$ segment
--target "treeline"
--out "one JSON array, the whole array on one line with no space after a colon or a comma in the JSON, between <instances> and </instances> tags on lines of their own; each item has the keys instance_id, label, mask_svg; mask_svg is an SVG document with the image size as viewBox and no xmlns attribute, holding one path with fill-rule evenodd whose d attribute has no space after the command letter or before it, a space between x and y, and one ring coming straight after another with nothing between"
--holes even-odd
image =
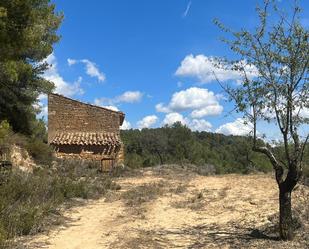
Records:
<instances>
[{"instance_id":1,"label":"treeline","mask_svg":"<svg viewBox=\"0 0 309 249\"><path fill-rule=\"evenodd\" d=\"M125 130L121 131L121 136L125 146L126 159L125 164L130 167L148 167L160 164L167 164L171 163L184 164L194 164L198 166L213 165L215 169L216 173L247 173L253 171L261 171L265 172L270 171L272 167L267 158L263 155L252 151L251 148L252 144L250 138L238 136L227 136L215 133L191 131L188 127L184 126L180 123L176 123L173 125L155 129L129 130Z\"/></svg>"}]
</instances>

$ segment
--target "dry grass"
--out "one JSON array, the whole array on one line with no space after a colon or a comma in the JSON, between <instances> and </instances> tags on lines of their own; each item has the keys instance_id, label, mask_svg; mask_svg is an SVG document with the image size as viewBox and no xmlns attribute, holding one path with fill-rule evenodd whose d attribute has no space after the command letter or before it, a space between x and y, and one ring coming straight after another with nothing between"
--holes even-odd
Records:
<instances>
[{"instance_id":1,"label":"dry grass","mask_svg":"<svg viewBox=\"0 0 309 249\"><path fill-rule=\"evenodd\" d=\"M12 239L20 236L31 235L48 230L51 226L58 225L63 221L60 210L65 207L66 208L74 203L76 199L96 199L102 196L109 189L118 189L118 185L113 182L110 177L98 174L97 173L96 165L75 161L59 161L57 165L53 169L45 168L39 168L32 174L27 174L17 171L11 172L6 178L6 182L0 185L0 248L8 248L12 247Z\"/></svg>"},{"instance_id":2,"label":"dry grass","mask_svg":"<svg viewBox=\"0 0 309 249\"><path fill-rule=\"evenodd\" d=\"M63 231L57 232L45 239L50 249L73 248L142 248L261 248L285 249L292 248L309 249L308 229L309 223L309 188L305 186L299 186L293 193L293 204L295 215L301 222L294 241L286 242L278 240L278 232L277 228L278 218L278 190L273 176L263 174L253 175L246 175L203 176L191 174L189 177L178 171L173 175L171 170L167 176L152 170L145 170L142 175L134 177L122 177L117 180L121 187L120 192L114 200L110 197L110 201L99 201L92 206L85 206L71 213L77 215L77 221ZM175 207L176 202L179 206Z\"/></svg>"},{"instance_id":3,"label":"dry grass","mask_svg":"<svg viewBox=\"0 0 309 249\"><path fill-rule=\"evenodd\" d=\"M149 202L154 200L164 193L164 187L166 187L166 183L162 181L158 182L157 182L145 184L130 189L122 194L121 198L124 202L126 206L131 207L137 207L143 204L144 203Z\"/></svg>"}]
</instances>

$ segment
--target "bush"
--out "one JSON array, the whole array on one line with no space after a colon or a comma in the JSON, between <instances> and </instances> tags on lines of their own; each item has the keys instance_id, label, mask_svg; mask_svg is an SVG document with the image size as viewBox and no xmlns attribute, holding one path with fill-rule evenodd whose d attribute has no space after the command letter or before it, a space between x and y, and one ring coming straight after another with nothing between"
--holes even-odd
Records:
<instances>
[{"instance_id":1,"label":"bush","mask_svg":"<svg viewBox=\"0 0 309 249\"><path fill-rule=\"evenodd\" d=\"M200 165L198 168L197 173L201 175L214 175L216 172L216 167L214 165L210 164L203 164L205 165Z\"/></svg>"},{"instance_id":2,"label":"bush","mask_svg":"<svg viewBox=\"0 0 309 249\"><path fill-rule=\"evenodd\" d=\"M143 167L143 162L144 162L143 158L139 155L134 153L130 154L127 154L125 159L125 163L128 167L133 168L131 169Z\"/></svg>"},{"instance_id":3,"label":"bush","mask_svg":"<svg viewBox=\"0 0 309 249\"><path fill-rule=\"evenodd\" d=\"M98 198L109 189L117 189L118 185L114 184L109 176L98 174L96 165L93 163L72 160L68 161L60 160L53 164L53 168L40 168L35 170L33 174L26 174L22 172L13 172L7 176L6 183L0 186L0 244L4 247L5 241L15 236L33 234L42 231L47 223L46 217L53 213L57 213L61 204L74 198Z\"/></svg>"},{"instance_id":4,"label":"bush","mask_svg":"<svg viewBox=\"0 0 309 249\"><path fill-rule=\"evenodd\" d=\"M160 195L163 193L163 189L165 185L163 181L160 181L160 182L145 184L133 188L123 193L122 197L125 201L125 204L130 207L133 207L142 205L143 203L151 201L155 199Z\"/></svg>"},{"instance_id":5,"label":"bush","mask_svg":"<svg viewBox=\"0 0 309 249\"><path fill-rule=\"evenodd\" d=\"M46 165L51 165L51 164L53 160L53 149L49 145L45 143L40 140L36 139L29 139L25 147L28 152L32 158L33 158L36 163Z\"/></svg>"}]
</instances>

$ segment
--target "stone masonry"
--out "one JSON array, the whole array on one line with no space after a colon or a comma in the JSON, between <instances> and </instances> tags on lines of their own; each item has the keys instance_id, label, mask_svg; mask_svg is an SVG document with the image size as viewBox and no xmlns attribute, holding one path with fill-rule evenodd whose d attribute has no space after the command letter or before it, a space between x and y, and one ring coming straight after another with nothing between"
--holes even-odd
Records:
<instances>
[{"instance_id":1,"label":"stone masonry","mask_svg":"<svg viewBox=\"0 0 309 249\"><path fill-rule=\"evenodd\" d=\"M125 114L121 112L112 110L105 108L84 103L56 94L49 94L48 99L48 142L55 147L57 157L64 157L100 160L104 158L113 158L119 162L123 161L123 145L120 139L120 127L124 120Z\"/></svg>"}]
</instances>

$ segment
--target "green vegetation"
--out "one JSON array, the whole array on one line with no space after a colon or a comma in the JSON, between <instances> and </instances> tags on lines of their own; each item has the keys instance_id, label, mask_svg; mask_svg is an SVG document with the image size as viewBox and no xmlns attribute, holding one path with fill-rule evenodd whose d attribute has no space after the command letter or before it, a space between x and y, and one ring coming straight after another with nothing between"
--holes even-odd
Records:
<instances>
[{"instance_id":1,"label":"green vegetation","mask_svg":"<svg viewBox=\"0 0 309 249\"><path fill-rule=\"evenodd\" d=\"M167 126L155 129L130 130L120 131L125 147L126 160L125 164L130 167L147 167L162 164L169 164L174 163L182 165L185 164L194 164L202 168L215 168L215 173L247 173L251 171L261 171L266 172L271 170L271 165L265 156L251 151L251 142L250 138L237 136L227 136L220 134L205 132L193 132L188 128L176 122L173 126Z\"/></svg>"},{"instance_id":2,"label":"green vegetation","mask_svg":"<svg viewBox=\"0 0 309 249\"><path fill-rule=\"evenodd\" d=\"M280 212L279 223L280 238L284 240L292 240L294 236L291 195L294 188L301 179L303 159L305 148L309 138L308 129L303 138L300 131L301 127L309 126L309 118L302 113L309 105L308 77L309 61L309 31L301 21L301 9L296 0L286 13L278 6L276 1L265 0L262 6L257 6L256 10L259 20L257 27L250 29L243 28L239 31L234 31L215 21L222 31L229 35L229 39L223 39L228 46L234 53L237 59L219 61L217 66L222 69L229 68L242 75L242 83L234 86L218 81L228 95L230 100L234 102L235 110L243 115L244 119L252 124L253 150L267 156L273 167L279 190L279 208ZM261 122L270 123L276 128L284 145L282 149L284 153L278 155L265 146L257 143L258 126ZM255 70L256 77L248 76Z\"/></svg>"},{"instance_id":3,"label":"green vegetation","mask_svg":"<svg viewBox=\"0 0 309 249\"><path fill-rule=\"evenodd\" d=\"M36 113L38 112L36 104L39 94L50 92L54 88L54 84L44 79L42 75L48 67L48 63L41 63L45 58L52 53L53 49L52 45L60 39L56 32L62 20L62 14L55 13L55 6L48 0L2 0L0 3L0 120L8 120L12 126L14 131L29 135L33 134L33 129L37 126Z\"/></svg>"},{"instance_id":4,"label":"green vegetation","mask_svg":"<svg viewBox=\"0 0 309 249\"><path fill-rule=\"evenodd\" d=\"M2 148L7 148L11 149L12 145L17 145L27 150L27 151L37 164L47 165L51 165L53 158L53 149L46 143L47 141L46 136L47 138L47 131L43 120L38 120L37 125L33 130L33 134L30 136L26 136L19 133L13 132L12 128L9 123L5 119L5 121L0 122L0 153Z\"/></svg>"},{"instance_id":5,"label":"green vegetation","mask_svg":"<svg viewBox=\"0 0 309 249\"><path fill-rule=\"evenodd\" d=\"M109 189L118 189L119 186L113 183L110 177L102 174L98 174L99 165L95 163L76 160L57 160L53 157L52 150L40 137L35 135L28 137L13 132L8 122L4 121L0 123L0 152L5 147L10 147L15 144L25 148L33 158L38 165L32 174L22 172L14 167L13 170L0 169L0 248L9 248L8 239L22 235L34 234L42 230L51 222L49 218L53 215L58 214L62 204L67 203L74 198L97 198L101 196ZM44 134L40 128L40 134Z\"/></svg>"},{"instance_id":6,"label":"green vegetation","mask_svg":"<svg viewBox=\"0 0 309 249\"><path fill-rule=\"evenodd\" d=\"M81 198L85 199L92 198L97 198L103 195L109 189L118 189L117 185L113 183L110 177L97 173L98 168L96 164L77 161L57 161L51 169L44 168L38 169L32 174L27 174L18 171L14 171L8 175L4 179L0 184L0 247L7 248L6 240L21 235L34 234L43 230L50 222L49 216L58 214L62 203L67 202L73 198Z\"/></svg>"}]
</instances>

